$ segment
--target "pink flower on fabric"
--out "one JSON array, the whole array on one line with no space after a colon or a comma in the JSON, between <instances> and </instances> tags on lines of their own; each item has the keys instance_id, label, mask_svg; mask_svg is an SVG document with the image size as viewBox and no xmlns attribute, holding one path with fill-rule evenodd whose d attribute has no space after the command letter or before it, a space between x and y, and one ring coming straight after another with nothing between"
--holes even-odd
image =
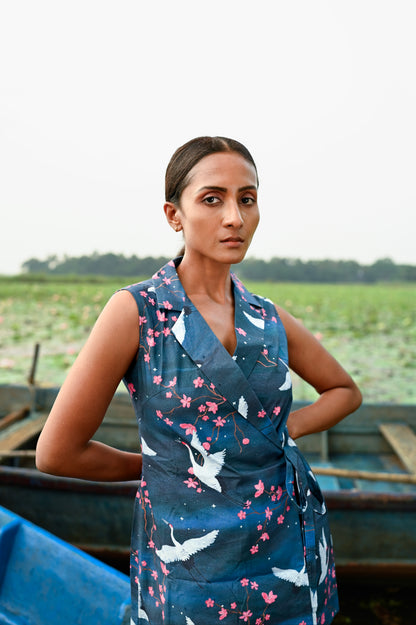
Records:
<instances>
[{"instance_id":1,"label":"pink flower on fabric","mask_svg":"<svg viewBox=\"0 0 416 625\"><path fill-rule=\"evenodd\" d=\"M263 408L261 411L259 411L257 416L260 418L264 418L266 416L266 412Z\"/></svg>"},{"instance_id":2,"label":"pink flower on fabric","mask_svg":"<svg viewBox=\"0 0 416 625\"><path fill-rule=\"evenodd\" d=\"M191 435L196 432L196 428L194 425L187 423L184 423L180 424L180 426L181 428L186 430L185 434L187 435Z\"/></svg>"},{"instance_id":3,"label":"pink flower on fabric","mask_svg":"<svg viewBox=\"0 0 416 625\"><path fill-rule=\"evenodd\" d=\"M236 607L236 603L234 602L230 604L230 607L233 611Z\"/></svg>"},{"instance_id":4,"label":"pink flower on fabric","mask_svg":"<svg viewBox=\"0 0 416 625\"><path fill-rule=\"evenodd\" d=\"M170 381L169 382L169 387L171 387L175 386L177 381L177 377L176 376Z\"/></svg>"},{"instance_id":5,"label":"pink flower on fabric","mask_svg":"<svg viewBox=\"0 0 416 625\"><path fill-rule=\"evenodd\" d=\"M163 329L163 333L165 337L169 335L171 331L170 332L170 328L166 327Z\"/></svg>"},{"instance_id":6,"label":"pink flower on fabric","mask_svg":"<svg viewBox=\"0 0 416 625\"><path fill-rule=\"evenodd\" d=\"M149 362L150 360L150 356L147 352L144 357L145 362Z\"/></svg>"},{"instance_id":7,"label":"pink flower on fabric","mask_svg":"<svg viewBox=\"0 0 416 625\"><path fill-rule=\"evenodd\" d=\"M215 414L218 410L218 405L214 402L207 401L206 404L208 407L208 411L213 413Z\"/></svg>"},{"instance_id":8,"label":"pink flower on fabric","mask_svg":"<svg viewBox=\"0 0 416 625\"><path fill-rule=\"evenodd\" d=\"M213 600L210 598L205 601L205 602L208 608L209 607L213 607L214 605L214 600Z\"/></svg>"},{"instance_id":9,"label":"pink flower on fabric","mask_svg":"<svg viewBox=\"0 0 416 625\"><path fill-rule=\"evenodd\" d=\"M203 404L202 404L198 407L198 411L200 412L204 412L206 410L206 406Z\"/></svg>"},{"instance_id":10,"label":"pink flower on fabric","mask_svg":"<svg viewBox=\"0 0 416 625\"><path fill-rule=\"evenodd\" d=\"M249 582L249 579L245 578L243 578L240 583L244 587L248 586Z\"/></svg>"},{"instance_id":11,"label":"pink flower on fabric","mask_svg":"<svg viewBox=\"0 0 416 625\"><path fill-rule=\"evenodd\" d=\"M260 539L264 542L267 540L269 540L269 536L267 532L263 532L261 536L260 535Z\"/></svg>"},{"instance_id":12,"label":"pink flower on fabric","mask_svg":"<svg viewBox=\"0 0 416 625\"><path fill-rule=\"evenodd\" d=\"M163 562L162 560L161 563L160 561L162 572L165 574L163 575L168 575L170 571L168 570L166 566Z\"/></svg>"},{"instance_id":13,"label":"pink flower on fabric","mask_svg":"<svg viewBox=\"0 0 416 625\"><path fill-rule=\"evenodd\" d=\"M258 484L255 485L256 492L255 495L256 498L262 495L264 491L264 484L260 479L258 483Z\"/></svg>"},{"instance_id":14,"label":"pink flower on fabric","mask_svg":"<svg viewBox=\"0 0 416 625\"><path fill-rule=\"evenodd\" d=\"M228 614L228 612L223 606L219 612L219 620L223 620Z\"/></svg>"},{"instance_id":15,"label":"pink flower on fabric","mask_svg":"<svg viewBox=\"0 0 416 625\"><path fill-rule=\"evenodd\" d=\"M167 418L165 418L164 421L165 421L167 425L171 426L173 425L173 421L172 421Z\"/></svg>"},{"instance_id":16,"label":"pink flower on fabric","mask_svg":"<svg viewBox=\"0 0 416 625\"><path fill-rule=\"evenodd\" d=\"M183 396L180 402L184 408L188 408L190 407L191 397L187 397L184 393Z\"/></svg>"},{"instance_id":17,"label":"pink flower on fabric","mask_svg":"<svg viewBox=\"0 0 416 625\"><path fill-rule=\"evenodd\" d=\"M249 500L248 500L244 503L244 507L246 508L250 508L252 502Z\"/></svg>"},{"instance_id":18,"label":"pink flower on fabric","mask_svg":"<svg viewBox=\"0 0 416 625\"><path fill-rule=\"evenodd\" d=\"M278 524L282 524L284 521L284 516L282 515L280 515L277 520Z\"/></svg>"},{"instance_id":19,"label":"pink flower on fabric","mask_svg":"<svg viewBox=\"0 0 416 625\"><path fill-rule=\"evenodd\" d=\"M243 612L242 616L238 617L245 622L247 622L252 615L252 612L249 610Z\"/></svg>"},{"instance_id":20,"label":"pink flower on fabric","mask_svg":"<svg viewBox=\"0 0 416 625\"><path fill-rule=\"evenodd\" d=\"M264 592L263 591L262 596L264 600L267 604L273 604L277 597L278 596L271 591L268 594Z\"/></svg>"},{"instance_id":21,"label":"pink flower on fabric","mask_svg":"<svg viewBox=\"0 0 416 625\"><path fill-rule=\"evenodd\" d=\"M171 398L172 396L172 392L168 391L167 393L166 391L166 396L167 398Z\"/></svg>"},{"instance_id":22,"label":"pink flower on fabric","mask_svg":"<svg viewBox=\"0 0 416 625\"><path fill-rule=\"evenodd\" d=\"M160 311L161 310L157 310L156 312L158 320L161 322L163 322L167 320L165 313Z\"/></svg>"},{"instance_id":23,"label":"pink flower on fabric","mask_svg":"<svg viewBox=\"0 0 416 625\"><path fill-rule=\"evenodd\" d=\"M268 506L265 511L265 513L266 517L269 521L272 516L273 513L269 508Z\"/></svg>"},{"instance_id":24,"label":"pink flower on fabric","mask_svg":"<svg viewBox=\"0 0 416 625\"><path fill-rule=\"evenodd\" d=\"M171 283L171 279L169 278L165 278L167 277L163 278L163 282L167 285L170 285Z\"/></svg>"},{"instance_id":25,"label":"pink flower on fabric","mask_svg":"<svg viewBox=\"0 0 416 625\"><path fill-rule=\"evenodd\" d=\"M129 383L128 386L128 390L130 394L131 397L135 392L135 388L133 384L134 383Z\"/></svg>"},{"instance_id":26,"label":"pink flower on fabric","mask_svg":"<svg viewBox=\"0 0 416 625\"><path fill-rule=\"evenodd\" d=\"M155 304L155 300L154 299L149 297L148 300L151 305L154 305Z\"/></svg>"},{"instance_id":27,"label":"pink flower on fabric","mask_svg":"<svg viewBox=\"0 0 416 625\"><path fill-rule=\"evenodd\" d=\"M139 314L139 324L142 324L147 323L147 320L145 316L140 316Z\"/></svg>"},{"instance_id":28,"label":"pink flower on fabric","mask_svg":"<svg viewBox=\"0 0 416 625\"><path fill-rule=\"evenodd\" d=\"M203 386L204 381L199 375L197 378L193 380L193 381L195 388L199 388Z\"/></svg>"},{"instance_id":29,"label":"pink flower on fabric","mask_svg":"<svg viewBox=\"0 0 416 625\"><path fill-rule=\"evenodd\" d=\"M214 422L217 427L223 427L226 422L225 418L219 417L215 419Z\"/></svg>"},{"instance_id":30,"label":"pink flower on fabric","mask_svg":"<svg viewBox=\"0 0 416 625\"><path fill-rule=\"evenodd\" d=\"M149 346L150 347L152 347L156 345L155 341L153 337L147 337L147 339L146 339Z\"/></svg>"},{"instance_id":31,"label":"pink flower on fabric","mask_svg":"<svg viewBox=\"0 0 416 625\"><path fill-rule=\"evenodd\" d=\"M189 478L183 482L189 487L187 488L196 488L198 484L197 482L192 479L194 478Z\"/></svg>"},{"instance_id":32,"label":"pink flower on fabric","mask_svg":"<svg viewBox=\"0 0 416 625\"><path fill-rule=\"evenodd\" d=\"M153 378L153 383L157 385L161 384L162 380L162 377L159 375L155 375Z\"/></svg>"},{"instance_id":33,"label":"pink flower on fabric","mask_svg":"<svg viewBox=\"0 0 416 625\"><path fill-rule=\"evenodd\" d=\"M258 583L254 581L252 581L251 583L250 581L251 587L252 589L257 590L258 588Z\"/></svg>"},{"instance_id":34,"label":"pink flower on fabric","mask_svg":"<svg viewBox=\"0 0 416 625\"><path fill-rule=\"evenodd\" d=\"M208 451L210 448L210 443L208 442L204 442L202 445L205 449L206 450Z\"/></svg>"},{"instance_id":35,"label":"pink flower on fabric","mask_svg":"<svg viewBox=\"0 0 416 625\"><path fill-rule=\"evenodd\" d=\"M236 328L236 330L240 335L245 336L247 335L245 334L247 334L245 330L241 328Z\"/></svg>"},{"instance_id":36,"label":"pink flower on fabric","mask_svg":"<svg viewBox=\"0 0 416 625\"><path fill-rule=\"evenodd\" d=\"M273 410L273 412L276 416L280 414L281 408L280 406L276 406Z\"/></svg>"},{"instance_id":37,"label":"pink flower on fabric","mask_svg":"<svg viewBox=\"0 0 416 625\"><path fill-rule=\"evenodd\" d=\"M156 410L156 414L158 418L162 418L163 417L163 413L159 410Z\"/></svg>"},{"instance_id":38,"label":"pink flower on fabric","mask_svg":"<svg viewBox=\"0 0 416 625\"><path fill-rule=\"evenodd\" d=\"M321 625L324 625L325 621L325 615L326 614L322 613L321 619L320 623L321 621Z\"/></svg>"},{"instance_id":39,"label":"pink flower on fabric","mask_svg":"<svg viewBox=\"0 0 416 625\"><path fill-rule=\"evenodd\" d=\"M238 516L241 520L246 518L246 512L242 510L240 510L240 513L239 511Z\"/></svg>"},{"instance_id":40,"label":"pink flower on fabric","mask_svg":"<svg viewBox=\"0 0 416 625\"><path fill-rule=\"evenodd\" d=\"M250 439L248 438L244 438L242 441L243 445L248 445L250 443Z\"/></svg>"},{"instance_id":41,"label":"pink flower on fabric","mask_svg":"<svg viewBox=\"0 0 416 625\"><path fill-rule=\"evenodd\" d=\"M259 545L253 545L250 549L251 554L253 555L258 552L259 547L257 546Z\"/></svg>"},{"instance_id":42,"label":"pink flower on fabric","mask_svg":"<svg viewBox=\"0 0 416 625\"><path fill-rule=\"evenodd\" d=\"M152 596L154 596L154 591L153 587L149 587L148 590L149 594Z\"/></svg>"},{"instance_id":43,"label":"pink flower on fabric","mask_svg":"<svg viewBox=\"0 0 416 625\"><path fill-rule=\"evenodd\" d=\"M158 578L158 574L156 570L153 570L151 574L152 577L156 580Z\"/></svg>"},{"instance_id":44,"label":"pink flower on fabric","mask_svg":"<svg viewBox=\"0 0 416 625\"><path fill-rule=\"evenodd\" d=\"M163 302L164 307L169 310L172 309L172 305L169 301L165 300Z\"/></svg>"}]
</instances>

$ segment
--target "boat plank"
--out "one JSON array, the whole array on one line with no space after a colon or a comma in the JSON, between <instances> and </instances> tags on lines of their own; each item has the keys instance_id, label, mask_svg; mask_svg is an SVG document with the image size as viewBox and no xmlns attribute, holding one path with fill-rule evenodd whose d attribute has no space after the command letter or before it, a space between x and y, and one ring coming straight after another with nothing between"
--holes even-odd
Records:
<instances>
[{"instance_id":1,"label":"boat plank","mask_svg":"<svg viewBox=\"0 0 416 625\"><path fill-rule=\"evenodd\" d=\"M2 458L1 452L16 449L28 441L37 434L39 434L45 423L48 415L46 414L40 414L39 416L25 420L16 427L10 428L4 431L0 437L0 462Z\"/></svg>"},{"instance_id":2,"label":"boat plank","mask_svg":"<svg viewBox=\"0 0 416 625\"><path fill-rule=\"evenodd\" d=\"M416 474L416 436L408 425L396 423L386 423L379 426L381 432L397 454L409 473Z\"/></svg>"}]
</instances>

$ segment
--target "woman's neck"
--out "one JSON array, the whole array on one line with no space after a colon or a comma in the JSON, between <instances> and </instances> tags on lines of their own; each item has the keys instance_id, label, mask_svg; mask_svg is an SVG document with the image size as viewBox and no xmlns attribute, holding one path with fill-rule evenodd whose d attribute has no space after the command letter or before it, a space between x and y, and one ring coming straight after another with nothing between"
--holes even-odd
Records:
<instances>
[{"instance_id":1,"label":"woman's neck","mask_svg":"<svg viewBox=\"0 0 416 625\"><path fill-rule=\"evenodd\" d=\"M185 253L183 259L177 268L177 272L185 291L192 301L192 296L200 298L207 298L219 304L226 304L233 300L231 276L230 275L230 265L217 262L207 258L201 259L195 259Z\"/></svg>"}]
</instances>

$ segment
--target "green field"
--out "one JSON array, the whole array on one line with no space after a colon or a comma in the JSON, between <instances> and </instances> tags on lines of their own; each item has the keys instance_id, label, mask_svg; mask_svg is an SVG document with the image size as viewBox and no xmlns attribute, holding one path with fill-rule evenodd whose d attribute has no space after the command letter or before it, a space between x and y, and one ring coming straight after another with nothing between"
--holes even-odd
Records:
<instances>
[{"instance_id":1,"label":"green field","mask_svg":"<svg viewBox=\"0 0 416 625\"><path fill-rule=\"evenodd\" d=\"M408 284L340 285L285 283L245 283L250 290L268 297L285 308L304 323L322 342L353 376L361 388L366 402L416 403L416 287ZM35 342L41 346L36 378L38 385L60 385L104 304L114 291L129 280L104 280L78 281L67 279L21 281L17 279L0 278L0 383L25 383L31 364ZM312 399L316 396L314 390L294 376L295 399Z\"/></svg>"}]
</instances>

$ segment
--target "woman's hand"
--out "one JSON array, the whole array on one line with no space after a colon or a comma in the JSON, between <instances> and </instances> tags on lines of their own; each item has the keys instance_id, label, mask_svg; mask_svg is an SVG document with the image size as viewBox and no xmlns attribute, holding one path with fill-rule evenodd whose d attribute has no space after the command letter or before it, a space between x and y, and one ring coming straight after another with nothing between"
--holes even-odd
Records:
<instances>
[{"instance_id":1,"label":"woman's hand","mask_svg":"<svg viewBox=\"0 0 416 625\"><path fill-rule=\"evenodd\" d=\"M140 454L121 451L96 441L91 440L103 419L109 404L121 380L138 350L140 329L137 307L131 294L126 291L119 291L111 298L99 317L85 345L81 351L69 373L57 397L38 441L36 453L36 463L39 470L57 475L104 481L134 480L140 478L142 459Z\"/></svg>"},{"instance_id":2,"label":"woman's hand","mask_svg":"<svg viewBox=\"0 0 416 625\"><path fill-rule=\"evenodd\" d=\"M325 430L331 427L355 410L360 406L362 399L360 391L350 376L337 361L301 323L280 307L276 307L285 328L288 340L289 360L290 368L294 371L303 379L314 387L320 396L314 403L291 413L288 418L287 425L290 436L295 439L308 434Z\"/></svg>"}]
</instances>

